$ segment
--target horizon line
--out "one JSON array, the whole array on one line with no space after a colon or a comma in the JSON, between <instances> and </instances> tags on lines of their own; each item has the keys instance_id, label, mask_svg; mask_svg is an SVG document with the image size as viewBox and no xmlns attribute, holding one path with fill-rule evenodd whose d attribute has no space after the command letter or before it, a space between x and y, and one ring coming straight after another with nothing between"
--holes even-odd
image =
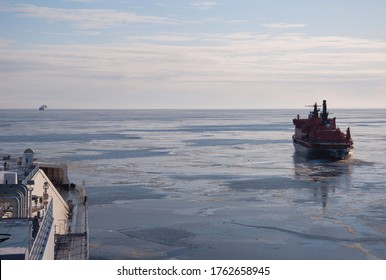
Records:
<instances>
[{"instance_id":1,"label":"horizon line","mask_svg":"<svg viewBox=\"0 0 386 280\"><path fill-rule=\"evenodd\" d=\"M58 108L56 107L52 108L48 108L42 111L67 110L290 110L305 109L309 107L309 105L306 105L302 107L269 107L263 108L265 107L253 108ZM386 107L333 107L333 109L344 110L377 110L375 109L385 110ZM39 111L39 109L30 107L26 108L1 108L0 106L0 110L34 110Z\"/></svg>"}]
</instances>

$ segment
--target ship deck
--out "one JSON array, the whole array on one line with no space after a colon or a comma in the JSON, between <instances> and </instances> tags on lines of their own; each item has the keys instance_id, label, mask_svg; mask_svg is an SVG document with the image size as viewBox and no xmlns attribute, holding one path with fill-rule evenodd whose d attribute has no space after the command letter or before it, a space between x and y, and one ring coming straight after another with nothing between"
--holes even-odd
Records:
<instances>
[{"instance_id":1,"label":"ship deck","mask_svg":"<svg viewBox=\"0 0 386 280\"><path fill-rule=\"evenodd\" d=\"M4 260L7 259L25 259L27 253L30 245L30 241L29 237L31 233L32 229L32 222L27 219L0 219L0 223L1 235L9 235L9 239L5 238L0 243L0 259Z\"/></svg>"},{"instance_id":2,"label":"ship deck","mask_svg":"<svg viewBox=\"0 0 386 280\"><path fill-rule=\"evenodd\" d=\"M87 211L88 209L87 196L83 186L78 186L74 187L70 186L64 187L53 184L64 200L67 204L71 204L67 222L68 230L67 234L55 234L54 259L63 260L69 259L74 260L79 260L88 259L89 254L88 245L89 238L88 227L88 218ZM32 241L30 240L32 223L29 219L10 219L1 219L0 229L2 229L1 234L12 234L12 238L0 244L0 251L4 257L9 254L17 257L26 258L26 252ZM31 167L22 167L20 163L20 158L14 155L12 156L8 155L3 157L1 164L5 168L0 172L12 173L16 173L18 179L26 185L32 180L33 176L38 172L40 166L38 162ZM4 214L7 204L0 201L0 213ZM31 212L34 213L41 209L31 205ZM45 168L49 167L54 168L48 164L44 163Z\"/></svg>"},{"instance_id":3,"label":"ship deck","mask_svg":"<svg viewBox=\"0 0 386 280\"><path fill-rule=\"evenodd\" d=\"M88 259L88 240L89 238L87 228L88 230L87 203L87 197L84 191L83 187L76 187L75 189L67 191L62 194L65 199L72 201L73 207L72 216L69 220L69 233L63 235L55 234L55 260L83 260Z\"/></svg>"},{"instance_id":4,"label":"ship deck","mask_svg":"<svg viewBox=\"0 0 386 280\"><path fill-rule=\"evenodd\" d=\"M55 260L84 260L88 259L88 248L87 241L88 237L86 232L82 233L71 233L64 235L55 235Z\"/></svg>"}]
</instances>

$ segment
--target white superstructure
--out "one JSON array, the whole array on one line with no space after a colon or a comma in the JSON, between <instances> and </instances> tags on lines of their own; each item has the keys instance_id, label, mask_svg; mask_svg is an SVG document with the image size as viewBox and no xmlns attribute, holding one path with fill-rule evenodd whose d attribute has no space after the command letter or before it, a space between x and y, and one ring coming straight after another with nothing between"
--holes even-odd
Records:
<instances>
[{"instance_id":1,"label":"white superstructure","mask_svg":"<svg viewBox=\"0 0 386 280\"><path fill-rule=\"evenodd\" d=\"M7 156L3 156L3 169L0 173L0 259L88 259L88 233L87 210L87 200L84 189L71 184L68 178L66 164L37 163L34 159L34 153L31 149L27 149L21 158Z\"/></svg>"}]
</instances>

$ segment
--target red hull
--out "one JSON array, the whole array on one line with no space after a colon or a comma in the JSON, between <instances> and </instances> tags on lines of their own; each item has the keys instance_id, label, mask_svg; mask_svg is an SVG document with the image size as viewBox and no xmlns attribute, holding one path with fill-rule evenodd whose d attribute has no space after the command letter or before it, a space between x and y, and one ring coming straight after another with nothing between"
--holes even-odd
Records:
<instances>
[{"instance_id":1,"label":"red hull","mask_svg":"<svg viewBox=\"0 0 386 280\"><path fill-rule=\"evenodd\" d=\"M352 152L352 146L343 144L321 143L311 143L304 141L299 140L293 137L293 142L296 152L301 153L310 158L322 158L341 159L345 159L351 156Z\"/></svg>"}]
</instances>

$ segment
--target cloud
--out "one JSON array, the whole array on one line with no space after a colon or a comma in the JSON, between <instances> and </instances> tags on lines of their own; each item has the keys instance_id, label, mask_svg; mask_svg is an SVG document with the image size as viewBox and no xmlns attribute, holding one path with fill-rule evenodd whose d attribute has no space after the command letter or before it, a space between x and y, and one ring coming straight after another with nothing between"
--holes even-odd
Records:
<instances>
[{"instance_id":1,"label":"cloud","mask_svg":"<svg viewBox=\"0 0 386 280\"><path fill-rule=\"evenodd\" d=\"M307 36L302 34L284 34L275 36L266 34L248 33L218 34L202 34L164 33L160 34L128 37L126 43L94 45L83 44L61 45L41 45L29 50L19 51L7 49L0 54L0 72L27 75L62 78L69 77L91 81L96 78L103 80L119 80L126 83L143 84L144 89L149 87L149 82L156 84L195 83L199 84L212 83L253 83L265 81L305 81L314 80L333 81L386 80L386 42L346 37Z\"/></svg>"},{"instance_id":2,"label":"cloud","mask_svg":"<svg viewBox=\"0 0 386 280\"><path fill-rule=\"evenodd\" d=\"M286 23L280 22L279 23L275 23L263 24L264 27L267 27L273 29L289 29L298 28L302 28L306 26L306 24L287 23Z\"/></svg>"},{"instance_id":3,"label":"cloud","mask_svg":"<svg viewBox=\"0 0 386 280\"><path fill-rule=\"evenodd\" d=\"M250 20L244 20L238 19L240 20L236 19L234 20L229 20L228 22L232 24L245 24L250 22Z\"/></svg>"},{"instance_id":4,"label":"cloud","mask_svg":"<svg viewBox=\"0 0 386 280\"><path fill-rule=\"evenodd\" d=\"M66 2L73 2L88 3L92 3L103 2L106 0L63 0Z\"/></svg>"},{"instance_id":5,"label":"cloud","mask_svg":"<svg viewBox=\"0 0 386 280\"><path fill-rule=\"evenodd\" d=\"M44 93L48 95L52 93L73 94L81 106L92 106L85 101L93 100L93 95L100 95L102 102L111 101L114 95L124 97L137 103L138 98L144 101L140 107L157 107L156 99L167 108L167 99L178 100L183 103L205 94L215 96L220 103L225 99L232 100L232 96L242 106L242 96L248 96L252 100L265 92L273 93L266 98L270 99L275 91L282 99L285 93L290 94L291 90L306 91L310 94L322 93L325 89L332 94L340 91L345 84L352 91L359 91L371 84L386 85L386 41L348 37L312 36L301 34L284 34L276 35L245 32L228 34L222 33L213 34L201 33L177 33L169 32L126 37L124 42L112 44L85 44L41 45L31 46L27 49L4 48L0 53L0 90L4 92L29 92L31 96ZM205 103L205 106L216 106L214 98L212 103ZM110 106L122 107L126 105L119 103ZM201 106L198 99L194 106ZM382 88L375 88L380 92Z\"/></svg>"},{"instance_id":6,"label":"cloud","mask_svg":"<svg viewBox=\"0 0 386 280\"><path fill-rule=\"evenodd\" d=\"M11 43L11 41L9 40L4 39L0 38L0 48L4 48L9 46Z\"/></svg>"},{"instance_id":7,"label":"cloud","mask_svg":"<svg viewBox=\"0 0 386 280\"><path fill-rule=\"evenodd\" d=\"M159 24L172 24L173 22L171 19L163 17L140 15L134 13L117 11L118 10L94 9L68 9L44 7L26 4L21 4L7 10L18 14L23 17L34 18L52 21L53 22L60 21L69 22L82 29L105 29L126 24L140 23Z\"/></svg>"},{"instance_id":8,"label":"cloud","mask_svg":"<svg viewBox=\"0 0 386 280\"><path fill-rule=\"evenodd\" d=\"M203 10L211 9L219 5L218 4L217 2L194 2L196 3L192 3L191 6L198 9Z\"/></svg>"}]
</instances>

